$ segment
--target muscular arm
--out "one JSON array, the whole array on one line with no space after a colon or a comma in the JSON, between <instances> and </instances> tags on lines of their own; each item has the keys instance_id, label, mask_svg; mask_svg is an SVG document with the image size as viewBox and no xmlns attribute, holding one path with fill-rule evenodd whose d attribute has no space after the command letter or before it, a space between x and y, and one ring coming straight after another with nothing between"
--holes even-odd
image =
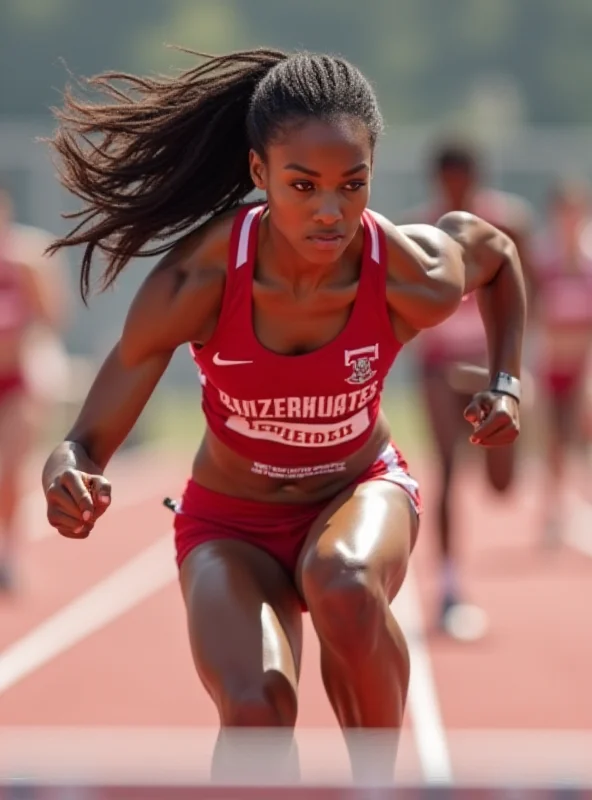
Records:
<instances>
[{"instance_id":1,"label":"muscular arm","mask_svg":"<svg viewBox=\"0 0 592 800\"><path fill-rule=\"evenodd\" d=\"M452 213L444 216L437 224L452 240L460 250L462 261L465 267L465 292L475 291L487 337L490 375L503 371L520 378L523 341L526 323L527 303L526 287L518 248L510 237L493 226L474 216L460 213Z\"/></svg>"},{"instance_id":2,"label":"muscular arm","mask_svg":"<svg viewBox=\"0 0 592 800\"><path fill-rule=\"evenodd\" d=\"M65 439L50 456L43 471L43 485L45 489L67 468L101 475L112 457L131 431L165 371L177 347L190 341L201 341L215 327L224 288L227 239L223 232L216 231L202 241L191 239L170 253L153 269L140 288L129 310L120 339L104 362L95 379L78 417Z\"/></svg>"},{"instance_id":3,"label":"muscular arm","mask_svg":"<svg viewBox=\"0 0 592 800\"><path fill-rule=\"evenodd\" d=\"M389 282L387 297L391 311L406 324L409 339L420 330L436 326L456 311L464 295L475 291L487 333L491 374L502 370L519 378L526 313L526 294L521 265L516 246L510 237L478 217L462 212L451 212L442 217L435 226L411 225L389 230Z\"/></svg>"}]
</instances>

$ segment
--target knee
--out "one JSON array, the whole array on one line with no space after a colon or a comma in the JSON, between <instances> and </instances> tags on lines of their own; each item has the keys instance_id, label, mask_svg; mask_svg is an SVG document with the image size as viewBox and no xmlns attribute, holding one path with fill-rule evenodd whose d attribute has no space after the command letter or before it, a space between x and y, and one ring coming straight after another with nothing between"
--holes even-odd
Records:
<instances>
[{"instance_id":1,"label":"knee","mask_svg":"<svg viewBox=\"0 0 592 800\"><path fill-rule=\"evenodd\" d=\"M275 671L268 671L251 682L230 681L219 691L218 708L222 725L232 727L295 727L297 713L297 699L295 689L284 675Z\"/></svg>"},{"instance_id":2,"label":"knee","mask_svg":"<svg viewBox=\"0 0 592 800\"><path fill-rule=\"evenodd\" d=\"M388 599L382 581L363 564L344 563L341 559L315 557L303 565L302 578L302 590L316 630L320 637L332 647L344 655L353 656L366 654L373 648L385 626L386 615L390 613ZM402 559L400 564L391 566L393 574L397 573L402 583L407 561Z\"/></svg>"}]
</instances>

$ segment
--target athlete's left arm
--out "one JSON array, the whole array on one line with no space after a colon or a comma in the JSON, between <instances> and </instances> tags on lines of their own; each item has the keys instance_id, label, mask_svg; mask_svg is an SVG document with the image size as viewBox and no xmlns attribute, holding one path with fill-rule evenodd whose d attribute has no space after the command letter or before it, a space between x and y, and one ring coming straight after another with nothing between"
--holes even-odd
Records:
<instances>
[{"instance_id":1,"label":"athlete's left arm","mask_svg":"<svg viewBox=\"0 0 592 800\"><path fill-rule=\"evenodd\" d=\"M504 391L514 392L521 373L522 348L526 319L526 293L520 258L516 246L509 236L476 216L462 212L451 212L442 217L435 226L405 226L398 228L398 239L389 237L389 284L387 295L390 309L412 329L419 330L435 326L455 312L464 296L475 291L487 335L491 389L503 390L504 394L489 392L479 393L467 411L467 418L476 425L472 441L485 444L508 444L518 436L518 401ZM505 375L515 379L513 384Z\"/></svg>"}]
</instances>

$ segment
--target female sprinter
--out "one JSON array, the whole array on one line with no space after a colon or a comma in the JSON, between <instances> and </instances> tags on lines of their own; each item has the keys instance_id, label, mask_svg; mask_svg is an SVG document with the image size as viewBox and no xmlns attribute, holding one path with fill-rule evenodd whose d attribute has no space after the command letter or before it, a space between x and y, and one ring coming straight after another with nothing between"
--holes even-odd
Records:
<instances>
[{"instance_id":1,"label":"female sprinter","mask_svg":"<svg viewBox=\"0 0 592 800\"><path fill-rule=\"evenodd\" d=\"M433 226L399 228L367 209L375 146L382 120L372 88L358 70L340 58L257 50L216 57L171 80L106 75L90 81L114 102L95 106L67 94L54 144L61 158L63 183L85 201L81 222L54 247L85 244L80 286L87 297L92 257L97 247L108 256L104 281L108 286L138 252L167 252L145 280L131 306L119 340L101 368L73 428L49 458L42 473L50 523L64 536L85 538L109 505L111 488L103 472L145 406L178 346L189 344L201 374L207 431L197 453L175 522L177 556L195 668L218 709L222 730L214 757L214 771L228 740L224 733L246 725L292 729L295 723L302 640L301 609L307 608L320 641L322 678L342 729L400 729L409 679L409 651L389 607L402 583L418 531L419 491L394 443L379 404L383 381L403 345L424 329L439 323L456 310L464 292L478 292L490 343L491 390L477 396L465 414L473 424L472 441L487 447L514 442L519 430L519 380L526 299L519 257L509 238L475 216L452 212ZM238 206L254 187L265 193L265 204ZM134 96L110 84L113 77L127 81ZM365 768L351 746L354 778ZM394 752L384 752L384 770L392 770Z\"/></svg>"},{"instance_id":2,"label":"female sprinter","mask_svg":"<svg viewBox=\"0 0 592 800\"><path fill-rule=\"evenodd\" d=\"M467 297L456 312L442 324L431 328L415 345L426 412L434 443L434 455L440 470L440 486L435 498L437 523L435 531L439 566L438 627L445 634L459 641L471 641L481 638L488 628L484 611L466 600L461 580L462 544L459 540L458 510L454 501L456 479L463 433L462 410L476 389L470 389L470 383L479 383L479 370L465 370L461 376L457 367L460 362L475 366L487 364L487 342L479 307L474 297ZM480 155L474 145L461 139L442 140L437 142L429 161L429 173L433 185L428 203L404 213L400 221L434 224L448 211L461 210L473 213L508 234L517 246L528 287L528 260L524 258L528 248L531 210L522 198L492 189L484 183ZM497 493L505 494L511 489L515 472L516 447L510 446L485 450L486 483ZM522 380L522 412L524 416L524 374Z\"/></svg>"},{"instance_id":3,"label":"female sprinter","mask_svg":"<svg viewBox=\"0 0 592 800\"><path fill-rule=\"evenodd\" d=\"M17 224L13 217L13 204L9 194L0 188L0 595L11 593L21 584L21 538L18 534L20 505L24 493L26 468L33 448L37 443L53 399L52 393L48 390L49 376L55 381L58 374L67 375L67 362L60 338L66 319L68 302L67 267L61 258L47 258L43 253L53 239L47 232L28 226Z\"/></svg>"}]
</instances>

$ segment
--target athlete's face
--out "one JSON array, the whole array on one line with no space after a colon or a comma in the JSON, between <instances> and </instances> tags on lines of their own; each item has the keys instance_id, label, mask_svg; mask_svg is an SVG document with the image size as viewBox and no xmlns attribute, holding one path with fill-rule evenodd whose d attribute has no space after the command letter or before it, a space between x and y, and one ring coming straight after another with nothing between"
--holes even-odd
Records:
<instances>
[{"instance_id":1,"label":"athlete's face","mask_svg":"<svg viewBox=\"0 0 592 800\"><path fill-rule=\"evenodd\" d=\"M331 263L340 257L359 229L361 215L368 202L373 153L369 134L365 124L354 118L345 116L335 121L306 120L289 125L267 149L264 159L251 151L251 173L256 186L266 192L273 228L307 261L313 263Z\"/></svg>"}]
</instances>

